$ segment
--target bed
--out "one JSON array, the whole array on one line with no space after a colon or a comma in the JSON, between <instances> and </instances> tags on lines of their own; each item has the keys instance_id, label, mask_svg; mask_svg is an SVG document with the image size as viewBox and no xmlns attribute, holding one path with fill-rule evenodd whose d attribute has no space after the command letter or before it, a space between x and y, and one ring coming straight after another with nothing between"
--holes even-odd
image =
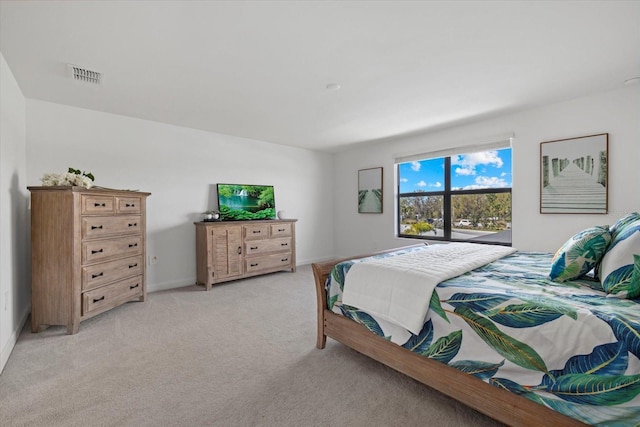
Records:
<instances>
[{"instance_id":1,"label":"bed","mask_svg":"<svg viewBox=\"0 0 640 427\"><path fill-rule=\"evenodd\" d=\"M585 271L601 265L608 249L625 247L631 234L640 241L640 214L632 233L626 230L623 234L619 223L606 230L607 239L600 246L600 254L585 259L584 242L580 233L572 238L555 254L535 252L516 252L437 284L430 299L422 329L414 333L390 319L343 303L345 283L353 266L409 256L449 245L418 245L367 255L312 264L317 294L317 348L324 348L328 336L451 397L509 426L582 426L586 425L621 426L640 425L640 302L633 291L617 293L611 288L603 288L604 282L584 275ZM550 273L559 263L578 277L550 280ZM581 255L570 259L573 247L565 248L569 242L578 240ZM635 258L633 254L627 282L638 281L640 270L633 275Z\"/></svg>"}]
</instances>

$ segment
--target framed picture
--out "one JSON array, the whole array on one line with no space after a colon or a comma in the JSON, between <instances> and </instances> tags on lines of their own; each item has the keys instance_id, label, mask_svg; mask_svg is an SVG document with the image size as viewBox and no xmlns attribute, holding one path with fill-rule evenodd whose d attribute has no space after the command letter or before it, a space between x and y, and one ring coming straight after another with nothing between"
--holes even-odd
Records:
<instances>
[{"instance_id":1,"label":"framed picture","mask_svg":"<svg viewBox=\"0 0 640 427\"><path fill-rule=\"evenodd\" d=\"M540 213L544 214L553 213L565 214L569 213L584 214L606 214L608 210L608 133L599 134L560 140L541 142L540 147L541 158L540 163L541 170L540 193Z\"/></svg>"},{"instance_id":2,"label":"framed picture","mask_svg":"<svg viewBox=\"0 0 640 427\"><path fill-rule=\"evenodd\" d=\"M383 167L378 167L376 168L363 169L358 171L358 213L377 213L379 214L383 212L383 190L382 181Z\"/></svg>"}]
</instances>

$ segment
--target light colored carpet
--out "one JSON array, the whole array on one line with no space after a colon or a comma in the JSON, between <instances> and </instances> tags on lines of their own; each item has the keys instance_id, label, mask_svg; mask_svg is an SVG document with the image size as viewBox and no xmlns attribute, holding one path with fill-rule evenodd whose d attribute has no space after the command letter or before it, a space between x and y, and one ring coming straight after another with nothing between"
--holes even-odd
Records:
<instances>
[{"instance_id":1,"label":"light colored carpet","mask_svg":"<svg viewBox=\"0 0 640 427\"><path fill-rule=\"evenodd\" d=\"M66 335L64 327L52 327L38 334L31 334L28 325L23 330L0 379L0 426L419 426L496 426L500 424L330 339L324 351L315 348L316 314L313 278L310 266L301 266L296 273L285 272L218 285L208 292L196 286L151 293L145 303L129 303L82 323L78 335Z\"/></svg>"}]
</instances>

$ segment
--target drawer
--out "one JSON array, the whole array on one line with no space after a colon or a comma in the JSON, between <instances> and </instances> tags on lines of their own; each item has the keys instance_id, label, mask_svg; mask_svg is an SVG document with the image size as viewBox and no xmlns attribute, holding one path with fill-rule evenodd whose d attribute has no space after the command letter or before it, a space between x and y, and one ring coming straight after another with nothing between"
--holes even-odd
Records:
<instances>
[{"instance_id":1,"label":"drawer","mask_svg":"<svg viewBox=\"0 0 640 427\"><path fill-rule=\"evenodd\" d=\"M273 252L291 252L291 238L284 237L286 238L270 239L245 242L245 255L249 256L253 254L263 254Z\"/></svg>"},{"instance_id":2,"label":"drawer","mask_svg":"<svg viewBox=\"0 0 640 427\"><path fill-rule=\"evenodd\" d=\"M112 308L137 296L143 296L143 280L142 276L136 276L118 282L82 293L82 312L83 316L91 314L95 314Z\"/></svg>"},{"instance_id":3,"label":"drawer","mask_svg":"<svg viewBox=\"0 0 640 427\"><path fill-rule=\"evenodd\" d=\"M122 234L140 234L142 229L142 222L140 216L109 216L105 217L82 217L82 237L83 239Z\"/></svg>"},{"instance_id":4,"label":"drawer","mask_svg":"<svg viewBox=\"0 0 640 427\"><path fill-rule=\"evenodd\" d=\"M117 210L117 214L124 214L141 213L141 203L142 199L139 197L121 197L116 197L117 203L116 202Z\"/></svg>"},{"instance_id":5,"label":"drawer","mask_svg":"<svg viewBox=\"0 0 640 427\"><path fill-rule=\"evenodd\" d=\"M282 224L270 224L271 234L269 234L273 237L287 236L291 236L292 234L292 224L290 223L286 223Z\"/></svg>"},{"instance_id":6,"label":"drawer","mask_svg":"<svg viewBox=\"0 0 640 427\"><path fill-rule=\"evenodd\" d=\"M95 195L82 194L81 197L82 214L115 214L114 196Z\"/></svg>"},{"instance_id":7,"label":"drawer","mask_svg":"<svg viewBox=\"0 0 640 427\"><path fill-rule=\"evenodd\" d=\"M256 272L273 269L278 267L287 268L292 268L292 256L291 251L287 253L273 254L269 255L253 257L245 259L245 272L248 273Z\"/></svg>"},{"instance_id":8,"label":"drawer","mask_svg":"<svg viewBox=\"0 0 640 427\"><path fill-rule=\"evenodd\" d=\"M269 237L269 224L251 224L249 225L243 225L243 233L245 240L265 239Z\"/></svg>"},{"instance_id":9,"label":"drawer","mask_svg":"<svg viewBox=\"0 0 640 427\"><path fill-rule=\"evenodd\" d=\"M135 256L124 259L102 263L85 267L82 268L82 290L85 291L98 287L104 284L117 281L130 276L141 275L143 272L143 260L141 256Z\"/></svg>"},{"instance_id":10,"label":"drawer","mask_svg":"<svg viewBox=\"0 0 640 427\"><path fill-rule=\"evenodd\" d=\"M85 242L82 245L82 264L85 264L117 256L122 256L133 255L142 253L142 236L134 236L132 237L109 239Z\"/></svg>"}]
</instances>

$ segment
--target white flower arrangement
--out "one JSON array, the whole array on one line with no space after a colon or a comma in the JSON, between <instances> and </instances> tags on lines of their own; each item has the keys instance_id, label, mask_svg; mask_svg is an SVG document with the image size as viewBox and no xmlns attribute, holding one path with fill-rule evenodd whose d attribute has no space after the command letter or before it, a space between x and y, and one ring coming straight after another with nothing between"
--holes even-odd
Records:
<instances>
[{"instance_id":1,"label":"white flower arrangement","mask_svg":"<svg viewBox=\"0 0 640 427\"><path fill-rule=\"evenodd\" d=\"M67 173L58 174L54 173L45 173L41 179L42 185L45 186L80 186L88 189L93 186L94 177L92 173L82 171L77 169L69 168Z\"/></svg>"}]
</instances>

